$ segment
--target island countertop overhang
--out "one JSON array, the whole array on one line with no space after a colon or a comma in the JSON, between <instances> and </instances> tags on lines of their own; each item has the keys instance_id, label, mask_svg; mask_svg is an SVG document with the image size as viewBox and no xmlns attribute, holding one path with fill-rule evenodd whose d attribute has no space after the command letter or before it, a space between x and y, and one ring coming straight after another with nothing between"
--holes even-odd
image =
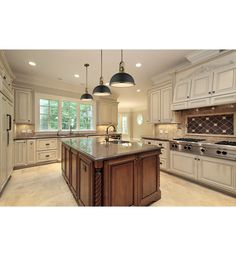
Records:
<instances>
[{"instance_id":1,"label":"island countertop overhang","mask_svg":"<svg viewBox=\"0 0 236 256\"><path fill-rule=\"evenodd\" d=\"M92 138L69 138L67 139L61 139L61 142L71 148L87 156L92 159L92 160L97 161L115 158L125 156L137 154L156 150L159 151L161 150L161 147L154 145L147 145L140 142L131 142L127 143L117 144L110 142L106 143L100 139Z\"/></svg>"}]
</instances>

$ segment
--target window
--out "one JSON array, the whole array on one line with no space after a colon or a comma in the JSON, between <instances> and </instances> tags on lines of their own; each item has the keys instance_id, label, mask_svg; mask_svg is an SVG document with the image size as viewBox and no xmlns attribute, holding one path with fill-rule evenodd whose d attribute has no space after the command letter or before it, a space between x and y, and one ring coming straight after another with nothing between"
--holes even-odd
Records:
<instances>
[{"instance_id":1,"label":"window","mask_svg":"<svg viewBox=\"0 0 236 256\"><path fill-rule=\"evenodd\" d=\"M75 99L64 98L59 96L52 96L44 94L35 94L35 107L36 129L38 131L55 131L60 130L64 131L74 130L79 130L83 131L96 129L96 119L95 115L96 111L96 106L95 102L89 103L85 103Z\"/></svg>"},{"instance_id":2,"label":"window","mask_svg":"<svg viewBox=\"0 0 236 256\"><path fill-rule=\"evenodd\" d=\"M58 130L58 101L56 100L44 99L40 99L40 104L39 102L40 110L40 130Z\"/></svg>"},{"instance_id":3,"label":"window","mask_svg":"<svg viewBox=\"0 0 236 256\"><path fill-rule=\"evenodd\" d=\"M66 101L62 101L62 130L69 130L70 128L74 130L75 130L78 128L77 125L77 103L75 102Z\"/></svg>"},{"instance_id":4,"label":"window","mask_svg":"<svg viewBox=\"0 0 236 256\"><path fill-rule=\"evenodd\" d=\"M93 128L93 106L90 104L80 104L80 129L83 130L92 130Z\"/></svg>"},{"instance_id":5,"label":"window","mask_svg":"<svg viewBox=\"0 0 236 256\"><path fill-rule=\"evenodd\" d=\"M122 133L123 134L127 134L129 133L128 120L128 114L122 113L119 114L118 125L118 131Z\"/></svg>"}]
</instances>

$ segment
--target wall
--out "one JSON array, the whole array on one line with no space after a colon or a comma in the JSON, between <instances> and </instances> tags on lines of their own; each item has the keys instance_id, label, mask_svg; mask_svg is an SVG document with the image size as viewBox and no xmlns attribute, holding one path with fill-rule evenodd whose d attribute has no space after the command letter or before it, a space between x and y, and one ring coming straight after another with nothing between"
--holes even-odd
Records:
<instances>
[{"instance_id":1,"label":"wall","mask_svg":"<svg viewBox=\"0 0 236 256\"><path fill-rule=\"evenodd\" d=\"M137 111L133 111L131 116L132 134L132 139L135 140L140 140L142 135L153 135L153 124L148 123L148 111L146 110L135 110ZM143 124L139 125L137 122L137 116L140 114L142 114L143 118Z\"/></svg>"}]
</instances>

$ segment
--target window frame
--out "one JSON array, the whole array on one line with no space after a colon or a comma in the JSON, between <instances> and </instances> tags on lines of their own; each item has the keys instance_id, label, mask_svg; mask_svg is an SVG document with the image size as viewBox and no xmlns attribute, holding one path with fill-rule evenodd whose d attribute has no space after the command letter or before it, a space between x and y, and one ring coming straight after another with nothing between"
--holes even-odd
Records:
<instances>
[{"instance_id":1,"label":"window frame","mask_svg":"<svg viewBox=\"0 0 236 256\"><path fill-rule=\"evenodd\" d=\"M56 132L59 130L66 133L70 130L62 130L62 101L66 101L75 102L78 104L77 109L77 127L74 131L74 128L73 131L83 133L96 131L96 119L97 115L96 106L96 101L90 102L84 102L75 98L66 97L47 94L41 93L35 93L35 131L38 133L51 133ZM58 130L40 130L40 99L57 100L58 100ZM82 130L79 129L80 123L80 104L85 104L92 105L93 111L93 120L92 129Z\"/></svg>"}]
</instances>

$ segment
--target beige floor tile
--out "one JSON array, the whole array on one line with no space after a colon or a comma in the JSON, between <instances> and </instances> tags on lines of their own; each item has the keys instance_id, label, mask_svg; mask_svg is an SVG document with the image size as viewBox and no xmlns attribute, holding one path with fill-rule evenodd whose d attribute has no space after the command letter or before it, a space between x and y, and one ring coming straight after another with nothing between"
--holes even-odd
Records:
<instances>
[{"instance_id":1,"label":"beige floor tile","mask_svg":"<svg viewBox=\"0 0 236 256\"><path fill-rule=\"evenodd\" d=\"M58 163L54 164L51 164L29 168L20 169L13 172L12 177L4 191L0 199L0 206L77 206L77 205L68 187L61 174L61 165ZM161 200L152 204L152 206L236 206L236 198L229 196L223 194L171 175L161 172L161 186L162 196Z\"/></svg>"}]
</instances>

